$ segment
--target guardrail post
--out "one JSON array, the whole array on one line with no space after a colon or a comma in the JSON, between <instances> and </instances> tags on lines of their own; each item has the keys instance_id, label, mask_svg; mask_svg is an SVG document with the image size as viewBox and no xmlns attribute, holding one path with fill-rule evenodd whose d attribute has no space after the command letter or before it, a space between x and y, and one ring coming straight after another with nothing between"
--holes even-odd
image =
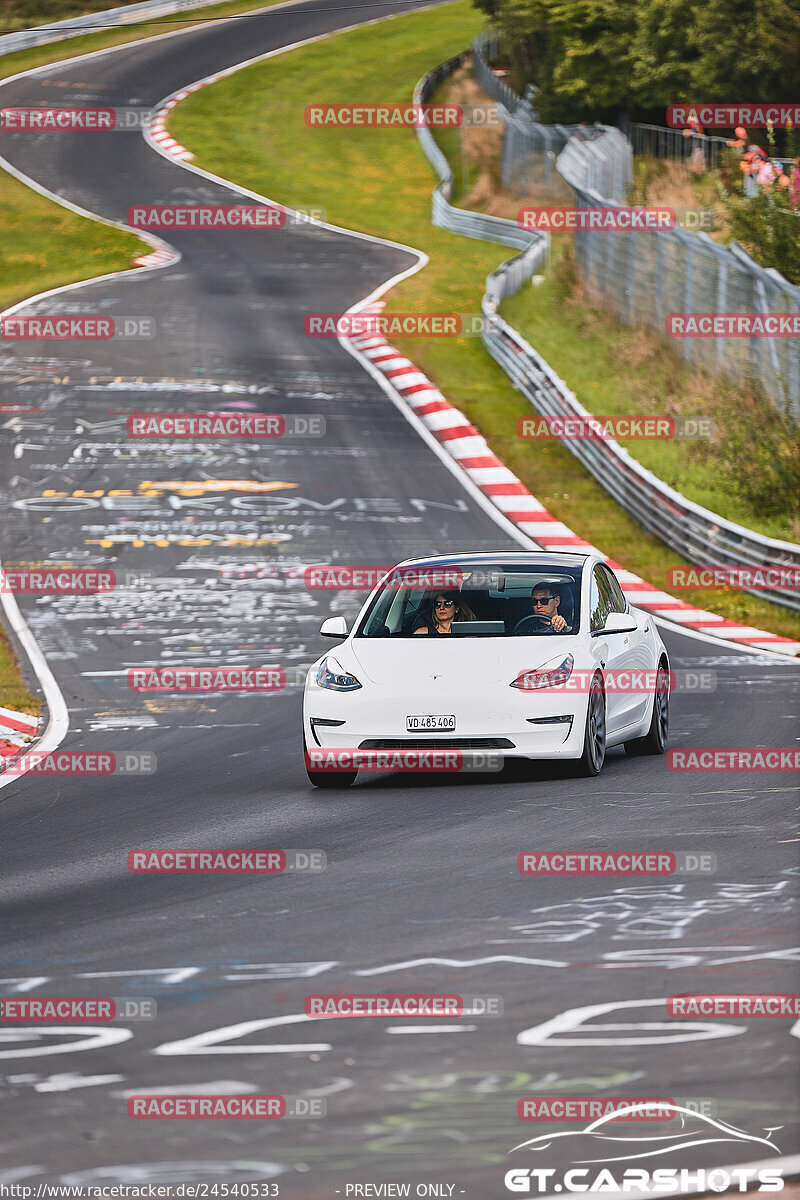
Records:
<instances>
[{"instance_id":1,"label":"guardrail post","mask_svg":"<svg viewBox=\"0 0 800 1200\"><path fill-rule=\"evenodd\" d=\"M716 312L721 313L726 312L727 299L728 267L726 261L719 259L715 259L717 271L716 292ZM716 340L716 365L721 368L725 362L726 352L726 340L723 336Z\"/></svg>"},{"instance_id":2,"label":"guardrail post","mask_svg":"<svg viewBox=\"0 0 800 1200\"><path fill-rule=\"evenodd\" d=\"M694 296L695 292L694 283L695 262L696 256L693 242L688 235L683 241L685 254L684 303L684 312L694 312ZM681 355L686 362L693 359L693 350L690 339L684 337L681 341Z\"/></svg>"}]
</instances>

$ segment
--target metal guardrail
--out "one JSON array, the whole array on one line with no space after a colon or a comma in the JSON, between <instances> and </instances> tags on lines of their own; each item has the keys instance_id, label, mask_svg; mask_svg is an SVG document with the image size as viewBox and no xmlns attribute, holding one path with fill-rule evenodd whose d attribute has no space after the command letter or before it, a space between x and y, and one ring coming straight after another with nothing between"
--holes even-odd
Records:
<instances>
[{"instance_id":1,"label":"metal guardrail","mask_svg":"<svg viewBox=\"0 0 800 1200\"><path fill-rule=\"evenodd\" d=\"M726 138L714 135L692 135L684 136L683 129L669 128L635 122L630 122L626 129L632 143L634 154L651 156L661 159L688 162L700 155L705 169L713 169L718 166L720 154L726 146Z\"/></svg>"},{"instance_id":2,"label":"metal guardrail","mask_svg":"<svg viewBox=\"0 0 800 1200\"><path fill-rule=\"evenodd\" d=\"M220 0L143 0L143 2L85 15L26 30L21 30L0 35L0 56L59 40L83 35L100 27L135 24L141 16L155 17L171 15L180 11L208 6Z\"/></svg>"},{"instance_id":3,"label":"metal guardrail","mask_svg":"<svg viewBox=\"0 0 800 1200\"><path fill-rule=\"evenodd\" d=\"M691 562L702 565L800 568L800 546L766 537L724 519L694 503L664 483L629 455L615 440L570 440L568 448L612 497L645 529ZM541 416L590 418L590 414L543 359L521 335L496 314L501 300L517 291L524 281L501 272L490 275L483 301L483 314L487 318L482 336L484 346ZM800 592L761 592L753 589L753 594L800 611Z\"/></svg>"},{"instance_id":4,"label":"metal guardrail","mask_svg":"<svg viewBox=\"0 0 800 1200\"><path fill-rule=\"evenodd\" d=\"M800 546L767 537L729 521L687 499L648 471L614 440L571 440L566 445L604 489L643 527L688 560L699 565L800 568ZM488 277L482 302L484 347L542 416L590 418L590 414L532 346L497 313L501 302L517 292L544 265L549 239L531 230L525 251L504 263ZM428 129L417 130L423 149L442 180L434 192L434 222L457 233L510 243L506 227L515 223L455 209L447 203L452 187L452 171ZM465 59L464 53L439 66L418 83L413 99L421 104ZM754 595L800 611L800 592L766 592L750 589ZM595 194L593 203L609 203Z\"/></svg>"},{"instance_id":5,"label":"metal guardrail","mask_svg":"<svg viewBox=\"0 0 800 1200\"><path fill-rule=\"evenodd\" d=\"M422 149L439 176L440 182L434 190L432 204L432 223L436 226L474 239L498 242L516 249L527 250L533 246L537 248L540 263L543 262L549 247L549 235L536 231L522 230L515 221L457 208L450 204L453 186L453 175L447 160L427 127L418 127L417 133ZM437 87L465 62L468 52L463 52L441 64L421 79L415 87L413 101L415 105L425 104Z\"/></svg>"}]
</instances>

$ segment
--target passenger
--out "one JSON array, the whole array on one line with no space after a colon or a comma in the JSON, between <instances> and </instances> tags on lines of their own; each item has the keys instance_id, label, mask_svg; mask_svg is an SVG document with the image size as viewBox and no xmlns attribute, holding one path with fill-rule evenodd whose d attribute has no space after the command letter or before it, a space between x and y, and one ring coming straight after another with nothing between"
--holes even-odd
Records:
<instances>
[{"instance_id":1,"label":"passenger","mask_svg":"<svg viewBox=\"0 0 800 1200\"><path fill-rule=\"evenodd\" d=\"M453 621L474 621L476 617L470 608L466 604L458 591L444 591L438 593L432 598L425 623L414 630L414 635L451 635L451 626Z\"/></svg>"}]
</instances>

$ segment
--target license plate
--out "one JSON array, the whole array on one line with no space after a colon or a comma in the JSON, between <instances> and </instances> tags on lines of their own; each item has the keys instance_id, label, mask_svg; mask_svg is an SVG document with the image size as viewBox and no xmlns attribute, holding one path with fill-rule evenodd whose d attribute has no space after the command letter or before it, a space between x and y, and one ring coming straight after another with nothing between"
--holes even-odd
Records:
<instances>
[{"instance_id":1,"label":"license plate","mask_svg":"<svg viewBox=\"0 0 800 1200\"><path fill-rule=\"evenodd\" d=\"M409 715L406 719L407 732L446 731L454 731L456 727L455 717L452 713L447 715Z\"/></svg>"}]
</instances>

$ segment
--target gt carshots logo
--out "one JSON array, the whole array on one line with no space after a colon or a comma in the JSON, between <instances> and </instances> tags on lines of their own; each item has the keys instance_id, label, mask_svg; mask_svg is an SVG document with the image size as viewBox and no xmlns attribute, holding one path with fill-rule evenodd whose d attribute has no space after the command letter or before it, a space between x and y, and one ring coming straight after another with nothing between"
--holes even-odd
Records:
<instances>
[{"instance_id":1,"label":"gt carshots logo","mask_svg":"<svg viewBox=\"0 0 800 1200\"><path fill-rule=\"evenodd\" d=\"M505 1189L515 1194L635 1192L646 1195L724 1192L778 1192L784 1187L781 1167L763 1167L760 1161L743 1167L690 1169L679 1167L621 1167L621 1163L668 1155L697 1146L724 1145L723 1153L746 1149L763 1161L766 1151L779 1155L779 1147L770 1140L773 1130L766 1130L766 1137L751 1134L726 1122L666 1100L658 1102L665 1121L665 1132L645 1134L622 1124L642 1110L642 1102L635 1102L598 1118L583 1129L541 1134L514 1147L510 1153L524 1150L541 1152L550 1149L557 1140L567 1139L574 1163L582 1164L568 1169L515 1167L505 1172ZM680 1129L669 1128L680 1115Z\"/></svg>"},{"instance_id":2,"label":"gt carshots logo","mask_svg":"<svg viewBox=\"0 0 800 1200\"><path fill-rule=\"evenodd\" d=\"M551 1178L558 1174L555 1169L530 1168L513 1168L505 1173L505 1186L511 1193L542 1194L556 1190L570 1193L643 1192L651 1194L703 1192L709 1190L721 1193L731 1191L777 1192L783 1190L784 1184L780 1168L764 1168L758 1169L736 1168L729 1171L721 1168L692 1170L673 1168L662 1168L651 1171L641 1168L629 1168L615 1174L606 1167L597 1172L584 1168L571 1169L563 1173L557 1182ZM757 1180L758 1187L751 1186Z\"/></svg>"}]
</instances>

